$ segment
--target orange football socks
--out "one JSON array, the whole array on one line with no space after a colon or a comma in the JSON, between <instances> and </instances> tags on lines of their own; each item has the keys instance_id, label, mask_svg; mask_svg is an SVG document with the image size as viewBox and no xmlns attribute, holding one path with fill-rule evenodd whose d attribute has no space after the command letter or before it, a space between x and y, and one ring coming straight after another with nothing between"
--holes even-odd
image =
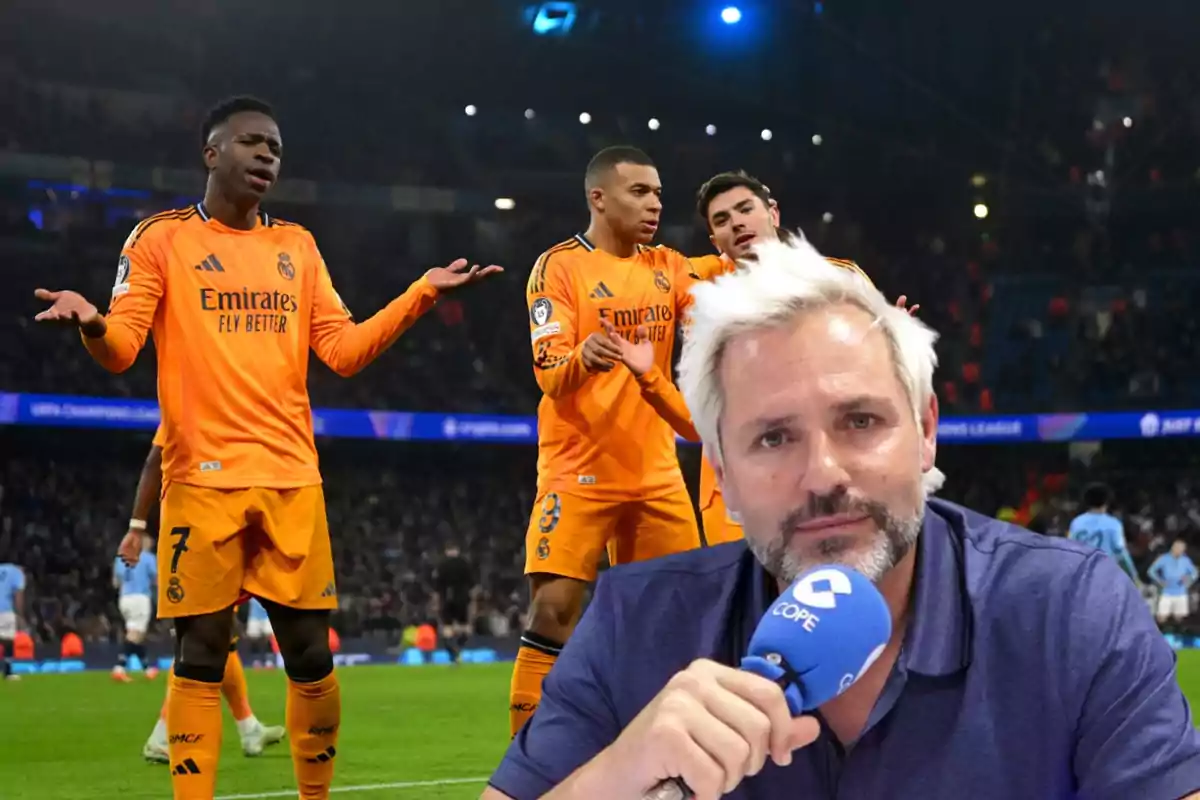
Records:
<instances>
[{"instance_id":1,"label":"orange football socks","mask_svg":"<svg viewBox=\"0 0 1200 800\"><path fill-rule=\"evenodd\" d=\"M331 673L321 680L310 683L299 683L289 679L287 697L287 725L300 800L324 800L328 798L333 775L341 710L340 690L336 675Z\"/></svg>"}]
</instances>

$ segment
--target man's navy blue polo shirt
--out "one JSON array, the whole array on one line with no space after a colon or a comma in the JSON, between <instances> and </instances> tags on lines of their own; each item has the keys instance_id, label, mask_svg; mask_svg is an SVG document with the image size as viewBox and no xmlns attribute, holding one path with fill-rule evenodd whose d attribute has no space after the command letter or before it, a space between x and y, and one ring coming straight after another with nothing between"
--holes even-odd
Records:
<instances>
[{"instance_id":1,"label":"man's navy blue polo shirt","mask_svg":"<svg viewBox=\"0 0 1200 800\"><path fill-rule=\"evenodd\" d=\"M786 767L768 765L727 797L742 800L877 800L884 798L1002 800L1176 800L1200 789L1200 740L1176 680L1174 656L1129 578L1104 554L1069 541L1036 535L943 501L930 500L919 543L913 613L899 658L860 740L846 754L827 730ZM591 604L545 683L541 704L491 779L492 786L517 800L537 799L610 744L674 674L702 656L735 666L776 590L745 545L739 542L610 570L600 581Z\"/></svg>"}]
</instances>

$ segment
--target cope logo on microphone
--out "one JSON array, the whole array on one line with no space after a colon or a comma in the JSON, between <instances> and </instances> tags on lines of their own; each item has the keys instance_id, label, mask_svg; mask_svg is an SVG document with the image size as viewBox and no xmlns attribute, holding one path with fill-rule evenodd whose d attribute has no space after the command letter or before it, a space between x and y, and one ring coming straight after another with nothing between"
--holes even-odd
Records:
<instances>
[{"instance_id":1,"label":"cope logo on microphone","mask_svg":"<svg viewBox=\"0 0 1200 800\"><path fill-rule=\"evenodd\" d=\"M822 569L808 575L794 585L792 593L796 601L807 606L822 609L835 609L837 605L836 595L852 595L852 586L850 578L844 573L835 569Z\"/></svg>"},{"instance_id":2,"label":"cope logo on microphone","mask_svg":"<svg viewBox=\"0 0 1200 800\"><path fill-rule=\"evenodd\" d=\"M875 662L877 661L884 651L886 643L880 645L870 653L859 670L857 674L848 673L844 675L839 684L839 694L845 691L862 677Z\"/></svg>"}]
</instances>

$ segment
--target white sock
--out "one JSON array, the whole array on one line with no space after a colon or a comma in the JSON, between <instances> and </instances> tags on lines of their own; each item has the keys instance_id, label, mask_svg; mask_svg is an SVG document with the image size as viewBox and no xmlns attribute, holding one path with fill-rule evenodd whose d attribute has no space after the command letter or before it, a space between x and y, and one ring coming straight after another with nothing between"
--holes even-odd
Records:
<instances>
[{"instance_id":1,"label":"white sock","mask_svg":"<svg viewBox=\"0 0 1200 800\"><path fill-rule=\"evenodd\" d=\"M260 727L260 723L257 719L255 715L252 714L244 719L236 721L237 729L240 737L244 738L254 732Z\"/></svg>"},{"instance_id":2,"label":"white sock","mask_svg":"<svg viewBox=\"0 0 1200 800\"><path fill-rule=\"evenodd\" d=\"M150 737L150 742L164 746L165 748L168 744L166 723L160 716L155 726Z\"/></svg>"}]
</instances>

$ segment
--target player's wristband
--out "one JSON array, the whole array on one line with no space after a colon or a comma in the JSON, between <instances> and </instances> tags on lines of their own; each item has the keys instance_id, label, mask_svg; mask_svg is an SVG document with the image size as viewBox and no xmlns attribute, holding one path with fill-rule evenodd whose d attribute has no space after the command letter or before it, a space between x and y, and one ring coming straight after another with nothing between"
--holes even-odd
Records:
<instances>
[{"instance_id":1,"label":"player's wristband","mask_svg":"<svg viewBox=\"0 0 1200 800\"><path fill-rule=\"evenodd\" d=\"M129 530L143 531L147 530L147 521L135 518L131 518L129 522Z\"/></svg>"}]
</instances>

